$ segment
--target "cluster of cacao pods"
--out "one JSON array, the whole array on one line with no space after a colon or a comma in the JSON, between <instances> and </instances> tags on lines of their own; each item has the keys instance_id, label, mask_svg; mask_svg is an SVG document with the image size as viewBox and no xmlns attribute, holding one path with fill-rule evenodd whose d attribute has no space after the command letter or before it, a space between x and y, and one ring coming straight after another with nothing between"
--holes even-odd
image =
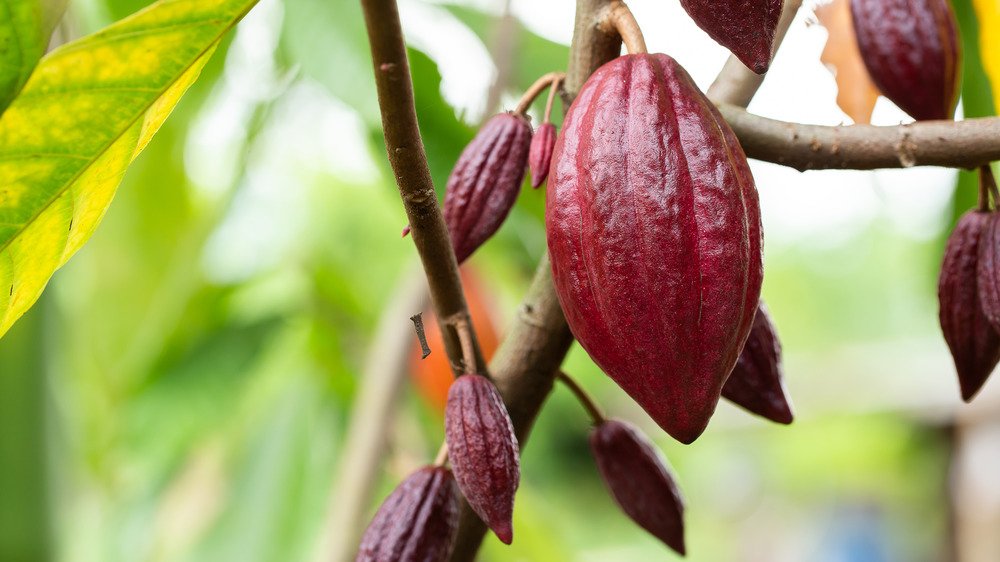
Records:
<instances>
[{"instance_id":1,"label":"cluster of cacao pods","mask_svg":"<svg viewBox=\"0 0 1000 562\"><path fill-rule=\"evenodd\" d=\"M990 170L988 166L981 169L981 207L964 214L957 223L947 242L939 280L939 318L944 337L953 357L959 380L962 399L968 402L978 393L1000 360L1000 212L988 210L988 187L996 193L996 183Z\"/></svg>"},{"instance_id":2,"label":"cluster of cacao pods","mask_svg":"<svg viewBox=\"0 0 1000 562\"><path fill-rule=\"evenodd\" d=\"M859 49L866 67L874 83L884 95L917 120L952 119L958 97L961 74L961 40L951 4L948 0L851 0L852 16Z\"/></svg>"}]
</instances>

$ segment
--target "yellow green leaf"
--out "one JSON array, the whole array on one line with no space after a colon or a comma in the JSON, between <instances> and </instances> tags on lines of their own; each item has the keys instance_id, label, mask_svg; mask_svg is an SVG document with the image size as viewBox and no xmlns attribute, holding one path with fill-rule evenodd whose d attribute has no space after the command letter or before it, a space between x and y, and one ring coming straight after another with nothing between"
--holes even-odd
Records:
<instances>
[{"instance_id":1,"label":"yellow green leaf","mask_svg":"<svg viewBox=\"0 0 1000 562\"><path fill-rule=\"evenodd\" d=\"M0 115L21 89L45 51L52 30L65 8L66 0L0 0Z\"/></svg>"},{"instance_id":2,"label":"yellow green leaf","mask_svg":"<svg viewBox=\"0 0 1000 562\"><path fill-rule=\"evenodd\" d=\"M1000 0L974 0L975 9L979 23L979 43L983 66L992 87L994 107L1000 112Z\"/></svg>"},{"instance_id":3,"label":"yellow green leaf","mask_svg":"<svg viewBox=\"0 0 1000 562\"><path fill-rule=\"evenodd\" d=\"M141 151L194 80L224 34L246 14L257 0L163 0L97 33L57 49L43 59L19 95L0 118L0 336L36 301L52 274L88 240L106 210L129 164Z\"/></svg>"}]
</instances>

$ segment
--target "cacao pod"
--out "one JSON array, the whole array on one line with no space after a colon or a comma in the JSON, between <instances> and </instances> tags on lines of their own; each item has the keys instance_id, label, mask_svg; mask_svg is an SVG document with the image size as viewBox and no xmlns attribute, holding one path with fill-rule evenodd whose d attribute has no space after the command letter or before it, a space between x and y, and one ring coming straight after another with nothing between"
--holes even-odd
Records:
<instances>
[{"instance_id":1,"label":"cacao pod","mask_svg":"<svg viewBox=\"0 0 1000 562\"><path fill-rule=\"evenodd\" d=\"M684 528L683 523L684 503L675 481L660 452L637 428L624 421L606 420L594 428L590 437L590 445L602 477L615 500L626 514L635 522L681 555L685 554Z\"/></svg>"},{"instance_id":2,"label":"cacao pod","mask_svg":"<svg viewBox=\"0 0 1000 562\"><path fill-rule=\"evenodd\" d=\"M538 188L547 178L549 171L552 154L556 140L557 133L555 125L551 123L542 123L535 132L531 142L529 157L529 168L531 172L531 184L533 188Z\"/></svg>"},{"instance_id":3,"label":"cacao pod","mask_svg":"<svg viewBox=\"0 0 1000 562\"><path fill-rule=\"evenodd\" d=\"M449 391L445 417L445 427L449 456L459 488L472 508L505 545L512 542L512 517L514 497L519 484L519 450L512 423L499 392L490 380L480 375L468 374L457 378Z\"/></svg>"},{"instance_id":4,"label":"cacao pod","mask_svg":"<svg viewBox=\"0 0 1000 562\"><path fill-rule=\"evenodd\" d=\"M688 444L702 433L715 410L723 386L750 331L761 287L761 230L758 198L746 158L732 131L687 74L672 58L664 54L623 56L603 66L587 81L569 110L555 148L546 204L547 235L556 292L573 334L598 365L628 393L668 434Z\"/></svg>"},{"instance_id":5,"label":"cacao pod","mask_svg":"<svg viewBox=\"0 0 1000 562\"><path fill-rule=\"evenodd\" d=\"M984 227L983 238L980 247L977 265L977 284L978 294L983 312L995 331L1000 332L1000 213L994 212L989 214Z\"/></svg>"},{"instance_id":6,"label":"cacao pod","mask_svg":"<svg viewBox=\"0 0 1000 562\"><path fill-rule=\"evenodd\" d=\"M494 116L486 122L460 156L447 182L443 214L450 233L457 260L461 263L498 230L513 206L525 174L532 133L531 126L522 114L505 113Z\"/></svg>"},{"instance_id":7,"label":"cacao pod","mask_svg":"<svg viewBox=\"0 0 1000 562\"><path fill-rule=\"evenodd\" d=\"M363 535L356 561L375 562L436 562L446 560L451 554L458 527L458 493L451 471L444 467L428 466L417 471L404 480L384 501Z\"/></svg>"},{"instance_id":8,"label":"cacao pod","mask_svg":"<svg viewBox=\"0 0 1000 562\"><path fill-rule=\"evenodd\" d=\"M1000 359L1000 337L991 325L982 308L978 289L977 274L980 246L984 241L987 224L990 220L990 213L979 211L970 211L960 218L947 242L939 282L939 318L943 334L953 357L958 375L963 399L969 402L982 386Z\"/></svg>"},{"instance_id":9,"label":"cacao pod","mask_svg":"<svg viewBox=\"0 0 1000 562\"><path fill-rule=\"evenodd\" d=\"M771 60L776 29L782 12L783 0L681 0L681 4L698 26L717 42L731 51L745 65L758 74L762 74L768 70Z\"/></svg>"},{"instance_id":10,"label":"cacao pod","mask_svg":"<svg viewBox=\"0 0 1000 562\"><path fill-rule=\"evenodd\" d=\"M781 424L789 424L794 420L784 387L781 360L781 346L772 323L762 301L758 307L749 336L738 359L736 366L723 387L722 396L751 412Z\"/></svg>"},{"instance_id":11,"label":"cacao pod","mask_svg":"<svg viewBox=\"0 0 1000 562\"><path fill-rule=\"evenodd\" d=\"M911 116L918 120L950 119L953 115L957 101L961 76L961 42L954 14L948 0L851 0L854 27L863 61L875 84L883 94Z\"/></svg>"}]
</instances>

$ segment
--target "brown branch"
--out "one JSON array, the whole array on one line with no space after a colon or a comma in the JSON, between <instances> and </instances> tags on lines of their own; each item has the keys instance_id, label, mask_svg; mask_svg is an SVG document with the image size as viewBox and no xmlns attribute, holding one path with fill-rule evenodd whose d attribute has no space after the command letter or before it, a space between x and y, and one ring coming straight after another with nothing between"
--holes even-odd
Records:
<instances>
[{"instance_id":1,"label":"brown branch","mask_svg":"<svg viewBox=\"0 0 1000 562\"><path fill-rule=\"evenodd\" d=\"M405 43L395 0L361 0L370 44L387 153L408 217L413 241L419 253L428 282L429 290L451 365L456 376L460 374L462 359L461 346L454 331L446 329L445 319L460 317L471 323L450 238L439 207L418 125ZM486 365L473 331L477 372L486 373Z\"/></svg>"},{"instance_id":2,"label":"brown branch","mask_svg":"<svg viewBox=\"0 0 1000 562\"><path fill-rule=\"evenodd\" d=\"M725 64L722 70L707 92L708 97L717 103L728 103L743 107L747 107L763 82L765 75L758 75L748 68L736 57L731 55ZM802 4L802 0L785 0L781 17L776 30L773 51L777 51Z\"/></svg>"},{"instance_id":3,"label":"brown branch","mask_svg":"<svg viewBox=\"0 0 1000 562\"><path fill-rule=\"evenodd\" d=\"M732 127L749 157L780 164L803 171L813 169L845 169L866 170L882 168L903 168L915 166L940 166L972 169L1000 159L1000 117L970 119L962 121L926 121L896 126L875 126L865 125L831 126L808 125L779 121L751 114L739 107L723 104L718 108Z\"/></svg>"}]
</instances>

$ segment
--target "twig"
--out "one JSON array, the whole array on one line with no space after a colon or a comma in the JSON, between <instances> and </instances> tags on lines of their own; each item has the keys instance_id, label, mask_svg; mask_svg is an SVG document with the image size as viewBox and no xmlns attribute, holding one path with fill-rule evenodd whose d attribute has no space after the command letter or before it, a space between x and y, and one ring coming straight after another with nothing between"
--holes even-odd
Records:
<instances>
[{"instance_id":1,"label":"twig","mask_svg":"<svg viewBox=\"0 0 1000 562\"><path fill-rule=\"evenodd\" d=\"M641 30L631 11L623 1L614 0L598 15L599 27L606 33L618 33L629 54L642 54L648 51Z\"/></svg>"},{"instance_id":2,"label":"twig","mask_svg":"<svg viewBox=\"0 0 1000 562\"><path fill-rule=\"evenodd\" d=\"M915 166L940 166L973 169L1000 159L1000 116L959 121L924 121L896 126L878 126L864 125L830 126L808 125L779 121L751 114L736 106L723 104L718 107L736 134L748 157L785 165L802 171L812 169L846 169L865 170L883 168L903 168Z\"/></svg>"},{"instance_id":3,"label":"twig","mask_svg":"<svg viewBox=\"0 0 1000 562\"><path fill-rule=\"evenodd\" d=\"M598 425L604 422L605 418L596 403L588 393L571 377L566 373L560 370L557 377L575 396L578 401L588 413L594 425Z\"/></svg>"},{"instance_id":4,"label":"twig","mask_svg":"<svg viewBox=\"0 0 1000 562\"><path fill-rule=\"evenodd\" d=\"M421 258L427 279L432 302L440 325L447 353L453 368L461 364L460 344L454 334L445 328L444 319L458 317L470 318L448 232L439 207L418 126L405 43L395 0L361 0L374 66L377 91L387 152L409 221L413 241ZM475 359L477 370L486 371L486 365L476 344Z\"/></svg>"},{"instance_id":5,"label":"twig","mask_svg":"<svg viewBox=\"0 0 1000 562\"><path fill-rule=\"evenodd\" d=\"M425 359L430 355L431 351L427 341L422 317L422 313L418 313L410 317L420 345L422 354L421 359Z\"/></svg>"}]
</instances>

